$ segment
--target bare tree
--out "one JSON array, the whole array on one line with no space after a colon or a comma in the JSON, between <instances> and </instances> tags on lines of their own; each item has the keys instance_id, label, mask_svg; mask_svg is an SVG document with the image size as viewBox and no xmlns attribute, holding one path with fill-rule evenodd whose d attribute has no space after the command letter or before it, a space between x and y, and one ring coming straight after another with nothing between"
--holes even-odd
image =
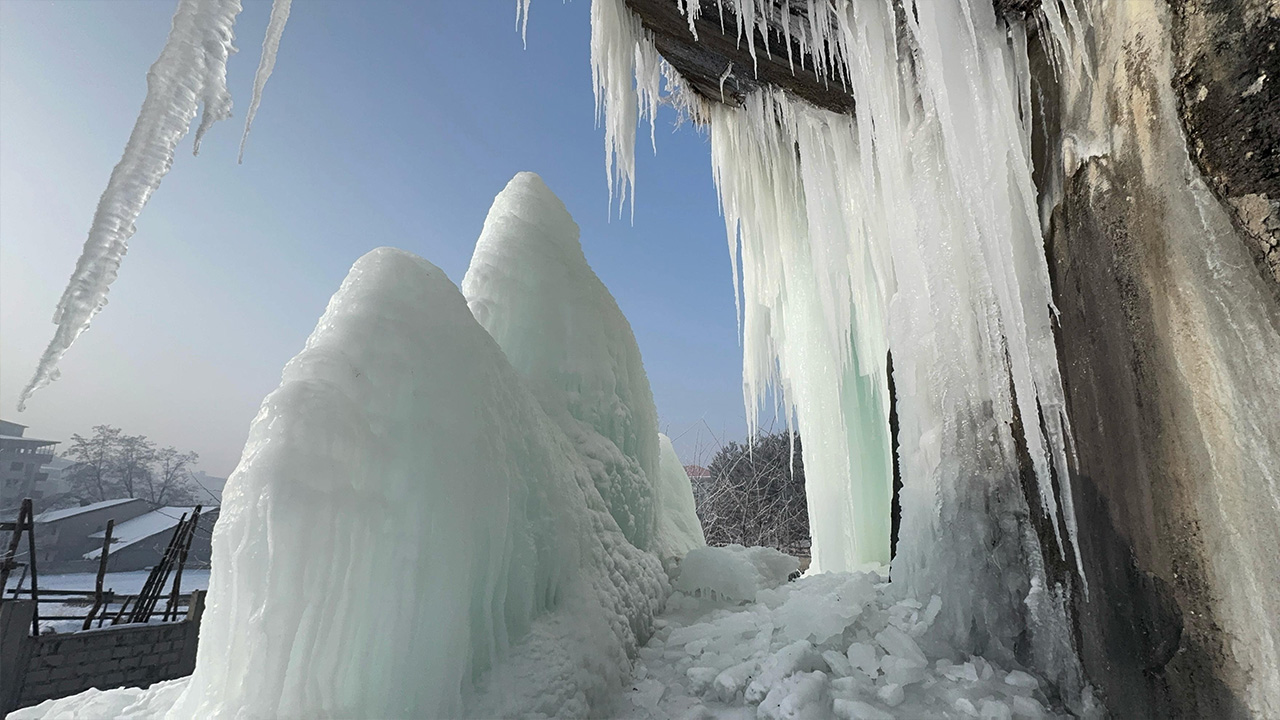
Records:
<instances>
[{"instance_id":1,"label":"bare tree","mask_svg":"<svg viewBox=\"0 0 1280 720\"><path fill-rule=\"evenodd\" d=\"M94 426L92 438L74 435L66 456L76 462L69 470L70 496L81 502L94 502L119 498L141 498L156 506L194 503L196 485L191 471L199 459L195 452L179 452L176 448L168 447L158 450L150 439L141 435L126 435L118 428L106 425Z\"/></svg>"},{"instance_id":2,"label":"bare tree","mask_svg":"<svg viewBox=\"0 0 1280 720\"><path fill-rule=\"evenodd\" d=\"M714 545L734 543L769 546L795 555L807 555L810 547L809 524L800 438L784 431L757 436L749 446L731 441L717 452L709 467L710 478L695 491L695 501L708 543Z\"/></svg>"},{"instance_id":3,"label":"bare tree","mask_svg":"<svg viewBox=\"0 0 1280 720\"><path fill-rule=\"evenodd\" d=\"M148 476L151 472L151 466L157 455L154 443L144 436L138 435L133 436L121 435L117 444L112 465L113 474L125 497L140 497L141 485L148 481Z\"/></svg>"},{"instance_id":4,"label":"bare tree","mask_svg":"<svg viewBox=\"0 0 1280 720\"><path fill-rule=\"evenodd\" d=\"M72 494L85 501L102 501L116 496L112 475L118 445L122 434L120 429L107 425L98 425L93 428L93 436L89 438L74 433L66 455L76 463L69 470L69 482Z\"/></svg>"},{"instance_id":5,"label":"bare tree","mask_svg":"<svg viewBox=\"0 0 1280 720\"><path fill-rule=\"evenodd\" d=\"M194 452L181 453L171 446L159 450L155 455L154 465L146 477L146 499L156 505L193 503L195 499L194 487L195 483L191 469L198 461L198 455Z\"/></svg>"}]
</instances>

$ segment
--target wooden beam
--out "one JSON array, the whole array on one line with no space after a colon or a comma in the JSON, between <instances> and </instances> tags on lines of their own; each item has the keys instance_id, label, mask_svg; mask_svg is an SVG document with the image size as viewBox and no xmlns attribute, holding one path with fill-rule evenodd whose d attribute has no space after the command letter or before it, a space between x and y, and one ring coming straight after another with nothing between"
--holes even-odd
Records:
<instances>
[{"instance_id":1,"label":"wooden beam","mask_svg":"<svg viewBox=\"0 0 1280 720\"><path fill-rule=\"evenodd\" d=\"M625 0L625 4L639 16L643 25L652 35L657 50L681 76L693 91L708 100L740 107L749 93L762 87L778 88L827 110L843 114L854 114L855 99L837 79L822 79L813 71L813 59L803 55L798 44L792 41L789 56L784 35L776 22L771 25L768 44L758 28L753 28L756 59L751 57L745 37L738 39L737 20L730 3L723 0L702 0L699 17L695 24L697 40L690 29L688 21L675 0ZM1024 18L1039 7L1040 0L991 0L998 15L1011 20ZM807 23L807 6L804 2L794 1L784 5L796 28ZM783 4L775 1L775 8L781 17Z\"/></svg>"}]
</instances>

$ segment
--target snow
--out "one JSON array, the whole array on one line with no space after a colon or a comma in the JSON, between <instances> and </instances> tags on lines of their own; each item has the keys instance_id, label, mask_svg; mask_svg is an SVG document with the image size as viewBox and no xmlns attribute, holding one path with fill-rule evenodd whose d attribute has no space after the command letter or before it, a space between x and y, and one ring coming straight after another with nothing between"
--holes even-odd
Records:
<instances>
[{"instance_id":1,"label":"snow","mask_svg":"<svg viewBox=\"0 0 1280 720\"><path fill-rule=\"evenodd\" d=\"M282 35L289 16L292 0L273 0L272 8L264 41L259 65L256 71L251 101L248 109L238 154L238 162L242 162L247 141L253 122L260 104L265 84L273 72Z\"/></svg>"},{"instance_id":2,"label":"snow","mask_svg":"<svg viewBox=\"0 0 1280 720\"><path fill-rule=\"evenodd\" d=\"M35 516L34 521L38 523L45 523L52 522L88 512L112 507L136 501L136 498L120 498L92 503L88 505L45 511Z\"/></svg>"},{"instance_id":3,"label":"snow","mask_svg":"<svg viewBox=\"0 0 1280 720\"><path fill-rule=\"evenodd\" d=\"M128 520L113 527L111 552L118 551L136 543L175 527L184 516L190 516L195 507L174 507L169 506L158 508L150 512ZM102 549L99 547L83 555L86 560L97 560L101 555ZM105 531L90 534L90 538L104 539ZM213 508L204 508L201 512L210 512Z\"/></svg>"},{"instance_id":4,"label":"snow","mask_svg":"<svg viewBox=\"0 0 1280 720\"><path fill-rule=\"evenodd\" d=\"M535 173L518 173L493 201L461 287L476 321L492 336L537 399L543 411L565 432L589 467L599 492L629 541L640 549L651 549L657 525L654 488L659 469L659 444L656 407L632 329L610 293L588 265L579 241L579 230L563 204Z\"/></svg>"}]
</instances>

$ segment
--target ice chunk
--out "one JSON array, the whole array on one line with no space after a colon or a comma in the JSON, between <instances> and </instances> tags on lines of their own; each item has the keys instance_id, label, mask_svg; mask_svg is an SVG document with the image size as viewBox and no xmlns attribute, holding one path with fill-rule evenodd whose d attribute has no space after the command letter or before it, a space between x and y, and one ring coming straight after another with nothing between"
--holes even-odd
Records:
<instances>
[{"instance_id":1,"label":"ice chunk","mask_svg":"<svg viewBox=\"0 0 1280 720\"><path fill-rule=\"evenodd\" d=\"M746 685L759 669L759 662L755 660L746 660L719 673L713 682L713 688L716 698L723 702L733 702Z\"/></svg>"},{"instance_id":2,"label":"ice chunk","mask_svg":"<svg viewBox=\"0 0 1280 720\"><path fill-rule=\"evenodd\" d=\"M1012 712L1009 706L1002 702L989 698L982 700L978 708L979 715L982 720L1012 720L1013 716Z\"/></svg>"},{"instance_id":3,"label":"ice chunk","mask_svg":"<svg viewBox=\"0 0 1280 720\"><path fill-rule=\"evenodd\" d=\"M461 287L473 315L497 342L546 412L562 429L586 461L602 497L627 538L640 549L650 549L656 530L654 482L659 470L659 443L656 408L632 329L610 293L588 265L579 242L579 229L561 202L535 173L523 172L516 175L494 200Z\"/></svg>"},{"instance_id":4,"label":"ice chunk","mask_svg":"<svg viewBox=\"0 0 1280 720\"><path fill-rule=\"evenodd\" d=\"M833 702L833 709L835 716L841 720L897 720L893 714L880 709L864 701L836 698Z\"/></svg>"},{"instance_id":5,"label":"ice chunk","mask_svg":"<svg viewBox=\"0 0 1280 720\"><path fill-rule=\"evenodd\" d=\"M850 645L847 652L847 656L852 666L865 675L873 679L879 675L880 662L875 648L867 643L855 642Z\"/></svg>"},{"instance_id":6,"label":"ice chunk","mask_svg":"<svg viewBox=\"0 0 1280 720\"><path fill-rule=\"evenodd\" d=\"M774 612L775 621L789 638L807 638L819 645L844 632L846 628L861 611L862 606L855 601L842 599L838 594L792 593L786 602Z\"/></svg>"},{"instance_id":7,"label":"ice chunk","mask_svg":"<svg viewBox=\"0 0 1280 720\"><path fill-rule=\"evenodd\" d=\"M905 697L905 693L902 685L891 682L877 689L877 697L888 706L895 707L902 703Z\"/></svg>"},{"instance_id":8,"label":"ice chunk","mask_svg":"<svg viewBox=\"0 0 1280 720\"><path fill-rule=\"evenodd\" d=\"M927 660L914 639L897 627L889 626L875 636L876 640L889 655L906 660L921 667L927 666Z\"/></svg>"},{"instance_id":9,"label":"ice chunk","mask_svg":"<svg viewBox=\"0 0 1280 720\"><path fill-rule=\"evenodd\" d=\"M691 550L680 564L680 571L675 582L676 589L686 593L697 593L712 597L745 602L754 601L758 590L775 587L784 582L798 566L798 561L770 548L746 548L740 545L731 545L723 547L702 547Z\"/></svg>"},{"instance_id":10,"label":"ice chunk","mask_svg":"<svg viewBox=\"0 0 1280 720\"><path fill-rule=\"evenodd\" d=\"M845 677L852 674L853 668L846 656L834 650L826 650L822 652L822 658L827 664L833 676L837 677Z\"/></svg>"},{"instance_id":11,"label":"ice chunk","mask_svg":"<svg viewBox=\"0 0 1280 720\"><path fill-rule=\"evenodd\" d=\"M656 709L666 692L666 687L660 682L654 679L647 679L640 682L630 695L631 703L638 707L650 710Z\"/></svg>"},{"instance_id":12,"label":"ice chunk","mask_svg":"<svg viewBox=\"0 0 1280 720\"><path fill-rule=\"evenodd\" d=\"M799 640L780 649L765 661L760 672L744 691L744 701L753 704L759 704L777 684L786 678L798 672L807 672L819 669L822 665L822 661L812 644L805 640Z\"/></svg>"},{"instance_id":13,"label":"ice chunk","mask_svg":"<svg viewBox=\"0 0 1280 720\"><path fill-rule=\"evenodd\" d=\"M799 673L791 676L774 686L758 707L757 718L764 720L823 720L829 716L827 693L827 676L819 671Z\"/></svg>"},{"instance_id":14,"label":"ice chunk","mask_svg":"<svg viewBox=\"0 0 1280 720\"><path fill-rule=\"evenodd\" d=\"M1018 670L1012 670L1004 677L1004 682L1009 685L1019 688L1034 691L1039 688L1039 682L1036 678L1025 672Z\"/></svg>"}]
</instances>

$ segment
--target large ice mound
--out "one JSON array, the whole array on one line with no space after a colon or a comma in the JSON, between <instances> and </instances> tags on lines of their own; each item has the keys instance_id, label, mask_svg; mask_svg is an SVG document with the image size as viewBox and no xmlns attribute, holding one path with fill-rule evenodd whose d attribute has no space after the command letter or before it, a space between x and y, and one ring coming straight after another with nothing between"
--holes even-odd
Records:
<instances>
[{"instance_id":1,"label":"large ice mound","mask_svg":"<svg viewBox=\"0 0 1280 720\"><path fill-rule=\"evenodd\" d=\"M562 433L547 419L491 337L475 322L460 293L438 268L408 253L383 247L358 260L299 355L285 367L283 382L262 404L239 467L230 481L214 543L213 572L195 676L170 716L427 716L458 715L473 685L547 611L570 606L605 635L597 638L624 668L627 652L644 634L665 585L657 561L626 543L596 493L590 474Z\"/></svg>"},{"instance_id":2,"label":"large ice mound","mask_svg":"<svg viewBox=\"0 0 1280 720\"><path fill-rule=\"evenodd\" d=\"M228 483L214 541L212 576L194 676L146 689L95 691L29 708L20 717L401 717L594 716L624 689L637 648L647 641L670 586L656 550L671 562L704 543L687 476L667 441L657 433L652 397L631 329L607 290L586 264L571 217L536 175L521 174L496 199L467 277L471 304L441 270L407 251L376 249L356 262L311 335L255 418L240 464Z\"/></svg>"},{"instance_id":3,"label":"large ice mound","mask_svg":"<svg viewBox=\"0 0 1280 720\"><path fill-rule=\"evenodd\" d=\"M659 453L657 415L648 381L631 327L607 289L588 265L579 242L579 229L563 204L535 173L521 172L495 197L461 288L476 319L492 335L550 417L567 434L590 469L609 510L629 540L641 549L650 549L657 524L652 485L658 470Z\"/></svg>"}]
</instances>

